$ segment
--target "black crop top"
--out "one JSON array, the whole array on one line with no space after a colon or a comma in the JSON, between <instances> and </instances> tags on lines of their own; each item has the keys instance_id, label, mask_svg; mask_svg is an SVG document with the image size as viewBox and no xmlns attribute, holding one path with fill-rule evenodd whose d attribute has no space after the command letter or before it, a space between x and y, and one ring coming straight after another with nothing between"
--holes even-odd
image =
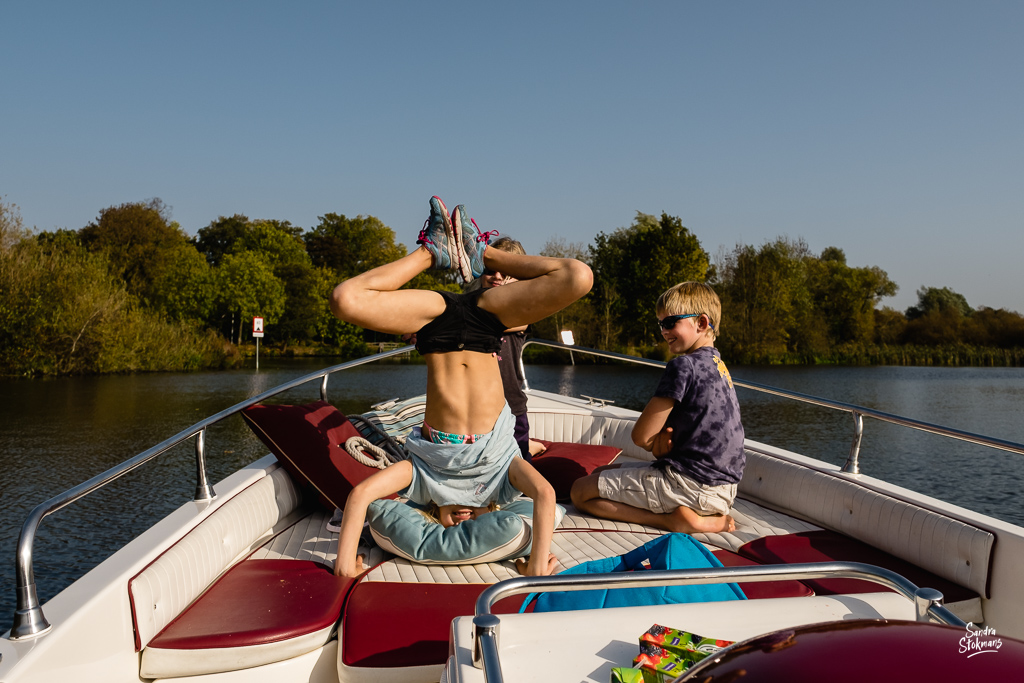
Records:
<instances>
[{"instance_id":1,"label":"black crop top","mask_svg":"<svg viewBox=\"0 0 1024 683\"><path fill-rule=\"evenodd\" d=\"M416 348L421 353L439 353L465 350L486 353L498 353L501 347L501 339L507 327L493 314L478 307L478 300L484 289L464 294L460 294L444 291L437 292L444 297L446 307L444 312L417 332Z\"/></svg>"}]
</instances>

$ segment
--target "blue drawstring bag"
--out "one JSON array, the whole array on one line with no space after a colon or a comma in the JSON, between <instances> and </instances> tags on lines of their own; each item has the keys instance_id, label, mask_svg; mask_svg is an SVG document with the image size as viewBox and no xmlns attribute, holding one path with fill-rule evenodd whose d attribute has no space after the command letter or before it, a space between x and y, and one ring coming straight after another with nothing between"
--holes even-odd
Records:
<instances>
[{"instance_id":1,"label":"blue drawstring bag","mask_svg":"<svg viewBox=\"0 0 1024 683\"><path fill-rule=\"evenodd\" d=\"M583 591L535 593L529 595L520 611L524 612L532 600L536 598L534 612L565 611L600 608L736 600L747 599L736 583L675 586L653 586L640 588L602 589ZM648 559L652 570L698 569L724 566L700 543L687 534L671 533L659 537L623 555L579 564L559 574L588 574L617 573L640 569L643 562Z\"/></svg>"}]
</instances>

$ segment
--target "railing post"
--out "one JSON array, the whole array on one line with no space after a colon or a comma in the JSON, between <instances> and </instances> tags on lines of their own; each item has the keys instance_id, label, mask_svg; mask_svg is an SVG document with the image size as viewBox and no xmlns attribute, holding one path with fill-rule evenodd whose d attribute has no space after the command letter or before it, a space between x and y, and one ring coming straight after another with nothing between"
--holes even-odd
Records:
<instances>
[{"instance_id":1,"label":"railing post","mask_svg":"<svg viewBox=\"0 0 1024 683\"><path fill-rule=\"evenodd\" d=\"M855 432L848 458L842 469L843 472L853 474L860 474L859 461L859 454L863 433L863 415L855 411L851 413L854 420Z\"/></svg>"},{"instance_id":2,"label":"railing post","mask_svg":"<svg viewBox=\"0 0 1024 683\"><path fill-rule=\"evenodd\" d=\"M39 601L34 577L32 548L36 529L49 511L45 503L34 508L23 526L18 542L18 551L16 561L16 608L10 635L11 640L27 639L41 635L51 630L51 624L46 620Z\"/></svg>"},{"instance_id":3,"label":"railing post","mask_svg":"<svg viewBox=\"0 0 1024 683\"><path fill-rule=\"evenodd\" d=\"M500 619L494 615L489 614L475 616L472 621L473 625L473 666L479 669L483 669L486 683L503 683L503 675L498 654Z\"/></svg>"},{"instance_id":4,"label":"railing post","mask_svg":"<svg viewBox=\"0 0 1024 683\"><path fill-rule=\"evenodd\" d=\"M529 390L529 385L526 377L525 368L523 361L522 354L522 349L520 352L517 362L519 367L520 375L523 379L522 382L522 387L523 391L528 392Z\"/></svg>"},{"instance_id":5,"label":"railing post","mask_svg":"<svg viewBox=\"0 0 1024 683\"><path fill-rule=\"evenodd\" d=\"M932 607L943 607L944 597L942 593L936 589L925 587L916 589L914 597L916 617L916 621L921 622L930 622L931 618L929 612Z\"/></svg>"},{"instance_id":6,"label":"railing post","mask_svg":"<svg viewBox=\"0 0 1024 683\"><path fill-rule=\"evenodd\" d=\"M197 475L197 484L194 499L194 501L199 502L213 500L216 496L214 489L208 482L205 463L205 437L206 429L204 428L197 433L195 444Z\"/></svg>"},{"instance_id":7,"label":"railing post","mask_svg":"<svg viewBox=\"0 0 1024 683\"><path fill-rule=\"evenodd\" d=\"M321 378L320 391L320 397L322 401L327 402L327 391L328 381L329 375L325 375Z\"/></svg>"}]
</instances>

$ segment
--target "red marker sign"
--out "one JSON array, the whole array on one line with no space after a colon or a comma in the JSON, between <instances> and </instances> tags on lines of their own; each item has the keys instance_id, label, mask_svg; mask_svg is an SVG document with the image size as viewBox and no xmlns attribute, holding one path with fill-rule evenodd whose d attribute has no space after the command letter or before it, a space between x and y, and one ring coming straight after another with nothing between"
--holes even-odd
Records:
<instances>
[{"instance_id":1,"label":"red marker sign","mask_svg":"<svg viewBox=\"0 0 1024 683\"><path fill-rule=\"evenodd\" d=\"M260 338L264 336L264 321L263 317L253 317L253 329L252 336L255 338Z\"/></svg>"}]
</instances>

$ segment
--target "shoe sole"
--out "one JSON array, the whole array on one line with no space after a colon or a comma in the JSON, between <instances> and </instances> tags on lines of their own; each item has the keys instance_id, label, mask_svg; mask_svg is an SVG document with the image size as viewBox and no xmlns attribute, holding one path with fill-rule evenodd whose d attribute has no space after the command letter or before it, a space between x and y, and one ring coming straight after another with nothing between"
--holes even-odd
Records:
<instances>
[{"instance_id":1,"label":"shoe sole","mask_svg":"<svg viewBox=\"0 0 1024 683\"><path fill-rule=\"evenodd\" d=\"M458 271L460 274L464 272L462 251L462 237L460 228L456 227L446 206L443 201L438 196L433 196L432 199L437 201L440 207L440 213L442 217L447 240L446 251L451 265L449 269Z\"/></svg>"},{"instance_id":2,"label":"shoe sole","mask_svg":"<svg viewBox=\"0 0 1024 683\"><path fill-rule=\"evenodd\" d=\"M469 255L465 249L463 240L466 228L462 223L458 206L453 211L450 216L454 231L457 237L457 243L459 250L459 273L465 283L469 284L475 279L472 269Z\"/></svg>"},{"instance_id":3,"label":"shoe sole","mask_svg":"<svg viewBox=\"0 0 1024 683\"><path fill-rule=\"evenodd\" d=\"M459 247L463 257L459 264L459 274L462 275L462 281L468 285L476 279L476 275L473 272L473 267L472 258L466 250L466 246L463 240L466 236L467 227L462 223L462 215L467 209L460 204L452 213L452 223L458 227L459 231ZM471 224L469 228L471 234L476 231ZM461 206L463 211L458 211Z\"/></svg>"}]
</instances>

